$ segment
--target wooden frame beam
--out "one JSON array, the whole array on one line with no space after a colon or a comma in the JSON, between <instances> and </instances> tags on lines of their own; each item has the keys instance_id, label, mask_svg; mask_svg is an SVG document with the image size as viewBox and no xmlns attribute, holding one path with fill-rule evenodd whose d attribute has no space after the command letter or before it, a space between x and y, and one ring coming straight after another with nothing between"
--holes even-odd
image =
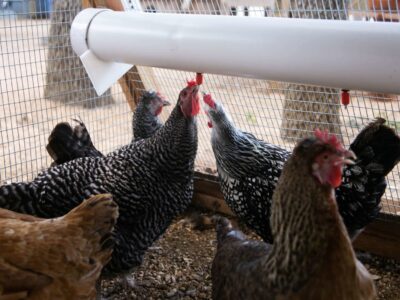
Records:
<instances>
[{"instance_id":1,"label":"wooden frame beam","mask_svg":"<svg viewBox=\"0 0 400 300\"><path fill-rule=\"evenodd\" d=\"M364 250L372 253L387 257L394 258L400 261L400 218L398 217L386 214L380 214L380 218L376 220L372 223L368 225L364 231L356 239L353 244L356 249Z\"/></svg>"}]
</instances>

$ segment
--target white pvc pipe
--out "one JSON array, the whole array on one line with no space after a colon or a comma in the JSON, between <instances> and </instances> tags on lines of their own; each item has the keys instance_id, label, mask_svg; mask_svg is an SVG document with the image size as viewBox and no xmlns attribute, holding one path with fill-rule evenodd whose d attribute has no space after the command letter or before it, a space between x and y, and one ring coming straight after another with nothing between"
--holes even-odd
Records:
<instances>
[{"instance_id":1,"label":"white pvc pipe","mask_svg":"<svg viewBox=\"0 0 400 300\"><path fill-rule=\"evenodd\" d=\"M325 86L353 90L362 90L400 94L400 23L396 23L293 19L279 18L258 18L204 15L170 14L149 14L134 12L117 12L106 10L87 9L78 14L72 25L71 34L72 45L79 56L83 56L88 51L101 61L123 63L127 69L131 64L176 69L197 72L220 74Z\"/></svg>"}]
</instances>

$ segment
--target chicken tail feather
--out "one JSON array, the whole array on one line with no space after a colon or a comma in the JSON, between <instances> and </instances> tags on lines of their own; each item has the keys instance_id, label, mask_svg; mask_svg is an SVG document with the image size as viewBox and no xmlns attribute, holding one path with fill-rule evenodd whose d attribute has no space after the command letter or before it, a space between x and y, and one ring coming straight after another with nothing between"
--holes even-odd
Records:
<instances>
[{"instance_id":1,"label":"chicken tail feather","mask_svg":"<svg viewBox=\"0 0 400 300\"><path fill-rule=\"evenodd\" d=\"M100 157L104 155L94 147L89 133L84 123L78 120L73 120L78 123L74 128L67 122L58 123L51 133L48 139L48 144L46 148L49 154L53 159L55 163L53 164L58 165L82 157Z\"/></svg>"},{"instance_id":2,"label":"chicken tail feather","mask_svg":"<svg viewBox=\"0 0 400 300\"><path fill-rule=\"evenodd\" d=\"M400 138L393 129L385 125L386 120L382 118L378 118L365 127L357 136L350 146L350 148L364 164L371 174L376 174L382 176L386 176L397 164L400 160Z\"/></svg>"},{"instance_id":3,"label":"chicken tail feather","mask_svg":"<svg viewBox=\"0 0 400 300\"><path fill-rule=\"evenodd\" d=\"M89 237L95 234L100 235L102 244L106 245L110 232L116 223L118 216L118 206L113 200L111 194L98 194L86 200L80 205L71 210L65 217L67 219L74 219L81 223L82 226Z\"/></svg>"},{"instance_id":4,"label":"chicken tail feather","mask_svg":"<svg viewBox=\"0 0 400 300\"><path fill-rule=\"evenodd\" d=\"M350 146L350 149L356 154L357 159L354 165L347 166L343 174L342 185L336 191L336 196L341 214L351 237L354 238L361 230L378 216L381 206L380 207L381 198L386 190L387 184L385 177L397 164L400 160L400 138L393 129L385 125L386 119L378 118L365 127L357 136Z\"/></svg>"}]
</instances>

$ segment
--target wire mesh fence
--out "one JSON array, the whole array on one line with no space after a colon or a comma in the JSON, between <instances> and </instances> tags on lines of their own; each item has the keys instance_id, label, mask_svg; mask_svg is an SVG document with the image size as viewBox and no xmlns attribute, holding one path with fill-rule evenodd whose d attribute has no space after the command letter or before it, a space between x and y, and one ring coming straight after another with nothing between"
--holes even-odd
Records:
<instances>
[{"instance_id":1,"label":"wire mesh fence","mask_svg":"<svg viewBox=\"0 0 400 300\"><path fill-rule=\"evenodd\" d=\"M48 136L58 122L78 117L84 121L97 148L105 153L129 142L132 136L131 121L132 113L120 85L116 83L103 97L97 97L82 66L70 47L69 36L69 27L73 18L82 8L81 1L71 0L0 1L0 182L28 180L33 178L39 171L48 167L51 161L45 149ZM340 104L340 90L209 74L205 74L203 89L211 93L224 104L238 127L254 134L259 138L290 149L299 137L310 134L315 127L328 127L343 137L347 146L365 124L379 116L386 118L390 126L400 132L400 96L359 91L351 91L351 101L347 108ZM235 17L290 17L336 19L365 22L373 21L399 22L399 0L355 1L321 0L312 1L234 0L169 1L140 1L142 9L149 13L182 13L228 15ZM187 72L139 66L136 71L144 88L158 90L173 102L186 81L195 75ZM215 162L210 143L210 132L205 114L198 116L199 132L199 149L196 162L197 171L215 174ZM388 176L389 185L386 191L383 209L386 213L400 215L400 170L398 166ZM166 110L162 117L167 118L171 110Z\"/></svg>"}]
</instances>

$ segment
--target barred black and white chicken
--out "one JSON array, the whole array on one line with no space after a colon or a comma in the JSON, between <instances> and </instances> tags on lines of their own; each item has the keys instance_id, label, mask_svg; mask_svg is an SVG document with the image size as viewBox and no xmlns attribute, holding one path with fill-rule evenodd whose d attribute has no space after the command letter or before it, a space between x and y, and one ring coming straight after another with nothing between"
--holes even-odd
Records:
<instances>
[{"instance_id":1,"label":"barred black and white chicken","mask_svg":"<svg viewBox=\"0 0 400 300\"><path fill-rule=\"evenodd\" d=\"M115 228L115 246L111 261L105 267L102 275L119 275L124 274L141 263L146 250L167 228L175 216L183 212L191 202L193 193L193 183L194 163L197 150L197 129L196 116L200 110L198 86L195 82L189 82L187 86L181 91L176 105L164 126L151 137L125 146L103 157L83 157L51 168L39 174L33 181L8 184L0 187L0 207L19 212L46 218L61 216L79 204L88 196L101 193L111 193L119 208L120 215Z\"/></svg>"},{"instance_id":2,"label":"barred black and white chicken","mask_svg":"<svg viewBox=\"0 0 400 300\"><path fill-rule=\"evenodd\" d=\"M82 157L100 157L104 156L100 151L95 148L89 133L84 123L80 120L73 119L78 123L74 128L67 122L62 122L56 125L52 131L48 139L48 144L45 148L54 161L52 166L61 164ZM133 141L150 137L163 126L158 116L162 111L163 107L171 105L169 101L165 100L160 94L153 91L145 91L140 99L133 116L132 124L133 136Z\"/></svg>"},{"instance_id":3,"label":"barred black and white chicken","mask_svg":"<svg viewBox=\"0 0 400 300\"><path fill-rule=\"evenodd\" d=\"M214 101L210 95L205 95L204 100L207 106L207 114L209 118L209 127L212 127L212 147L216 158L217 168L223 194L226 202L239 218L251 228L267 242L272 242L271 230L269 220L271 211L272 197L275 187L282 170L283 165L292 153L277 146L258 139L251 134L236 128L231 118L224 108L221 103ZM344 167L343 184L335 190L340 213L352 239L367 225L376 218L380 210L380 202L386 188L385 176L396 166L400 159L400 138L394 130L384 125L385 120L380 118L364 128L349 147L358 157L355 165Z\"/></svg>"},{"instance_id":4,"label":"barred black and white chicken","mask_svg":"<svg viewBox=\"0 0 400 300\"><path fill-rule=\"evenodd\" d=\"M161 114L163 107L170 105L170 102L163 98L160 93L152 91L147 91L142 95L141 99L137 105L134 113L132 122L133 138L135 140L145 139L150 137L158 130L164 125L159 118L160 113Z\"/></svg>"}]
</instances>

